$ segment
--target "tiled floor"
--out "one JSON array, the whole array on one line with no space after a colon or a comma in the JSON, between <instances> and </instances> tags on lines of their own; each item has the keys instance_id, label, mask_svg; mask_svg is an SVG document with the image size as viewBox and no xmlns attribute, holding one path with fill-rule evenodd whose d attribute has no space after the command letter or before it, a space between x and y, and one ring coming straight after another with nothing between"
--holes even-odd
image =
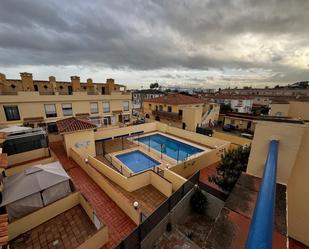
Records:
<instances>
[{"instance_id":1,"label":"tiled floor","mask_svg":"<svg viewBox=\"0 0 309 249\"><path fill-rule=\"evenodd\" d=\"M65 212L46 222L13 240L13 245L14 249L38 249L57 248L74 249L85 241L90 237L97 231L95 227L81 206L78 205Z\"/></svg>"},{"instance_id":2,"label":"tiled floor","mask_svg":"<svg viewBox=\"0 0 309 249\"><path fill-rule=\"evenodd\" d=\"M61 142L52 142L50 146L55 155L65 168L72 179L74 183L80 190L95 209L99 217L108 228L109 234L109 240L107 244L103 248L113 248L127 236L135 228L135 224L110 198L105 192L101 190L85 172L71 159L66 156L65 150Z\"/></svg>"},{"instance_id":3,"label":"tiled floor","mask_svg":"<svg viewBox=\"0 0 309 249\"><path fill-rule=\"evenodd\" d=\"M156 244L153 249L200 249L200 247L198 246L192 241L184 234L177 229L174 229L173 231L169 233L165 233L161 236Z\"/></svg>"}]
</instances>

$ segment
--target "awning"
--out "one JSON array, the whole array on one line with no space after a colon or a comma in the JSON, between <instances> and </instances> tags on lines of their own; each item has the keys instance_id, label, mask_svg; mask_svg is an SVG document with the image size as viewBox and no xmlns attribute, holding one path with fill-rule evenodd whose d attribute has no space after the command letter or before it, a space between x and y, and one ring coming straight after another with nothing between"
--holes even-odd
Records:
<instances>
[{"instance_id":1,"label":"awning","mask_svg":"<svg viewBox=\"0 0 309 249\"><path fill-rule=\"evenodd\" d=\"M115 114L122 114L122 110L113 110L112 113Z\"/></svg>"},{"instance_id":2,"label":"awning","mask_svg":"<svg viewBox=\"0 0 309 249\"><path fill-rule=\"evenodd\" d=\"M44 121L44 117L28 117L30 118L25 118L22 120L26 123L30 123L43 122Z\"/></svg>"}]
</instances>

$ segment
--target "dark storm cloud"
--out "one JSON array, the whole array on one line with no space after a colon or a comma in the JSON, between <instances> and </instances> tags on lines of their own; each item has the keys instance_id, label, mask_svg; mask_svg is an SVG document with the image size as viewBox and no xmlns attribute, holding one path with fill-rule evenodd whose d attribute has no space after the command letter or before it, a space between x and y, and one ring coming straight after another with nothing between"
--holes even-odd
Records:
<instances>
[{"instance_id":1,"label":"dark storm cloud","mask_svg":"<svg viewBox=\"0 0 309 249\"><path fill-rule=\"evenodd\" d=\"M209 68L240 68L244 70L252 68L272 69L281 77L272 76L271 80L300 80L309 78L308 70L301 68L301 65L291 63L290 57L298 59L301 55L294 55L295 51L307 49L307 54L302 60L309 59L308 51L309 31L308 26L309 0L303 0L188 0L184 1L156 0L79 1L25 1L3 0L0 4L0 65L4 67L18 65L74 65L89 66L102 65L109 68L144 70L166 69L171 68L202 70ZM248 43L245 38L248 33L252 38L259 37L258 43ZM259 43L262 39L268 44ZM171 75L166 78L178 78ZM260 61L261 56L267 57ZM246 49L251 52L245 53ZM284 69L284 76L281 74Z\"/></svg>"}]
</instances>

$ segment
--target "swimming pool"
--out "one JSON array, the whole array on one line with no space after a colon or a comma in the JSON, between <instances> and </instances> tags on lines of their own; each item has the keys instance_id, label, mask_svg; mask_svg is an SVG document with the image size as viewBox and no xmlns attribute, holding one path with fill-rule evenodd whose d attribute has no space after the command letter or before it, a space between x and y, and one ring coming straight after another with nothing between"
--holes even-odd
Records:
<instances>
[{"instance_id":1,"label":"swimming pool","mask_svg":"<svg viewBox=\"0 0 309 249\"><path fill-rule=\"evenodd\" d=\"M157 161L148 156L142 152L138 150L136 150L134 151L118 155L116 155L117 160L118 159L130 169L135 173L137 173L144 170L152 168L152 167L160 165L161 164Z\"/></svg>"},{"instance_id":2,"label":"swimming pool","mask_svg":"<svg viewBox=\"0 0 309 249\"><path fill-rule=\"evenodd\" d=\"M159 152L162 150L162 153L178 161L181 161L195 154L202 152L203 150L198 148L182 142L160 134L154 134L152 135L146 136L139 138L135 139L135 140L145 144L146 145L151 147Z\"/></svg>"}]
</instances>

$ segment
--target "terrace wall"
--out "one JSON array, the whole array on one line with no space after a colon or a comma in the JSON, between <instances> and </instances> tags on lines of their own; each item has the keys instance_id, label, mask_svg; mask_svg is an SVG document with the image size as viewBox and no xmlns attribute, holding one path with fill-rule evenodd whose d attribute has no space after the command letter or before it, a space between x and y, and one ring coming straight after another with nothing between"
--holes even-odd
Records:
<instances>
[{"instance_id":1,"label":"terrace wall","mask_svg":"<svg viewBox=\"0 0 309 249\"><path fill-rule=\"evenodd\" d=\"M203 154L203 155L200 156L181 163L177 165L170 167L169 169L175 173L185 178L189 177L196 172L210 165L218 162L221 160L221 156L224 152L225 149L228 149L229 144L222 146L222 147Z\"/></svg>"},{"instance_id":2,"label":"terrace wall","mask_svg":"<svg viewBox=\"0 0 309 249\"><path fill-rule=\"evenodd\" d=\"M45 157L49 156L49 148L41 148L39 149L33 150L16 154L8 156L8 162L9 166L22 163L28 161Z\"/></svg>"},{"instance_id":3,"label":"terrace wall","mask_svg":"<svg viewBox=\"0 0 309 249\"><path fill-rule=\"evenodd\" d=\"M163 194L168 197L172 194L172 184L163 178L159 176L154 172L152 170L148 170L139 174L133 175L135 176L127 177L117 172L106 165L102 162L98 160L91 156L88 156L88 160L89 164L105 176L114 182L127 191L132 192L146 186L150 184L152 185L159 191Z\"/></svg>"},{"instance_id":4,"label":"terrace wall","mask_svg":"<svg viewBox=\"0 0 309 249\"><path fill-rule=\"evenodd\" d=\"M164 178L168 180L172 183L173 191L175 191L184 184L187 180L181 176L168 169L164 169Z\"/></svg>"},{"instance_id":5,"label":"terrace wall","mask_svg":"<svg viewBox=\"0 0 309 249\"><path fill-rule=\"evenodd\" d=\"M39 164L46 164L50 163L54 161L54 159L53 157L49 157L44 159L34 161L17 166L14 166L5 170L6 176L10 176L21 172L25 170L26 169Z\"/></svg>"},{"instance_id":6,"label":"terrace wall","mask_svg":"<svg viewBox=\"0 0 309 249\"><path fill-rule=\"evenodd\" d=\"M107 179L93 167L89 164L85 163L85 158L78 154L76 150L71 148L70 154L74 161L84 170L101 189L120 207L137 225L140 223L140 211L135 209L134 208L133 206L123 194L115 189L113 186L111 186Z\"/></svg>"},{"instance_id":7,"label":"terrace wall","mask_svg":"<svg viewBox=\"0 0 309 249\"><path fill-rule=\"evenodd\" d=\"M152 123L147 123L139 125L130 126L121 128L107 129L103 129L105 130L95 132L95 140L99 140L109 138L113 138L113 137L122 135L129 134L140 131L144 131L145 133L149 132L153 132L156 131L156 122L150 122Z\"/></svg>"},{"instance_id":8,"label":"terrace wall","mask_svg":"<svg viewBox=\"0 0 309 249\"><path fill-rule=\"evenodd\" d=\"M210 148L214 148L230 144L230 142L216 138L207 136L193 132L188 131L177 128L163 124L159 122L157 122L157 130L163 132L182 138L195 143L198 143L205 146Z\"/></svg>"},{"instance_id":9,"label":"terrace wall","mask_svg":"<svg viewBox=\"0 0 309 249\"><path fill-rule=\"evenodd\" d=\"M82 206L93 223L94 221L94 217L93 215L94 211L90 205L79 192L74 192L66 197L59 200L32 213L14 221L10 223L8 227L9 233L9 241L24 233L38 226L47 221L68 210L79 204ZM99 248L105 244L108 240L108 231L106 226L102 226L95 235L91 237L77 248Z\"/></svg>"},{"instance_id":10,"label":"terrace wall","mask_svg":"<svg viewBox=\"0 0 309 249\"><path fill-rule=\"evenodd\" d=\"M239 146L250 145L252 142L252 140L244 138L239 136L227 134L222 132L214 131L214 133L213 137L215 137L215 138L227 141L231 143L230 148L234 148Z\"/></svg>"},{"instance_id":11,"label":"terrace wall","mask_svg":"<svg viewBox=\"0 0 309 249\"><path fill-rule=\"evenodd\" d=\"M70 149L72 148L76 149L79 153L85 157L88 155L90 155L94 156L95 154L95 145L94 141L95 141L94 135L94 131L92 130L85 130L87 131L83 131L71 133L67 133L63 135L64 138L64 142L68 157L69 155L70 157Z\"/></svg>"}]
</instances>

